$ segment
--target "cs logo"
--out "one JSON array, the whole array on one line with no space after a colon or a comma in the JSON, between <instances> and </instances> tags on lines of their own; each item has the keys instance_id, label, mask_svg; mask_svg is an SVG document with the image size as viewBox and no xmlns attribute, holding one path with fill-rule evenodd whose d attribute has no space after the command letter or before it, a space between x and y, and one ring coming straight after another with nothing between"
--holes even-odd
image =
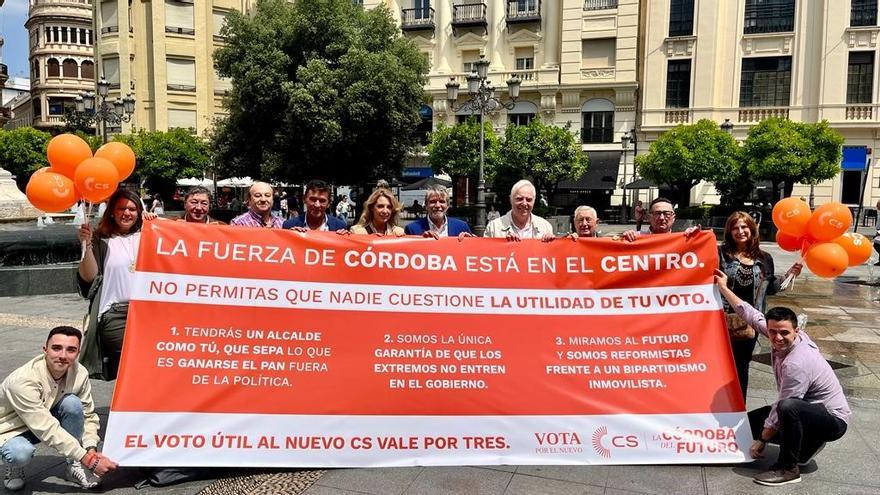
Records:
<instances>
[{"instance_id":1,"label":"cs logo","mask_svg":"<svg viewBox=\"0 0 880 495\"><path fill-rule=\"evenodd\" d=\"M609 436L607 426L601 426L594 431L592 435L591 442L594 450L602 457L606 459L610 459L612 455L611 449L628 448L635 448L639 446L639 438L635 435L619 435Z\"/></svg>"}]
</instances>

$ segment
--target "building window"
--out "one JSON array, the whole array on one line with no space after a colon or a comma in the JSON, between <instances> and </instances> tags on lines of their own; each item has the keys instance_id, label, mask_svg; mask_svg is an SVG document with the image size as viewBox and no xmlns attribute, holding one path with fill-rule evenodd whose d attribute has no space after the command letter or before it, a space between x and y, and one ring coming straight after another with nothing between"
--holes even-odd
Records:
<instances>
[{"instance_id":1,"label":"building window","mask_svg":"<svg viewBox=\"0 0 880 495\"><path fill-rule=\"evenodd\" d=\"M415 131L414 139L422 146L426 146L430 141L430 136L433 129L433 111L431 107L423 104L419 107L420 122Z\"/></svg>"},{"instance_id":2,"label":"building window","mask_svg":"<svg viewBox=\"0 0 880 495\"><path fill-rule=\"evenodd\" d=\"M226 12L214 10L212 13L213 27L213 36L214 40L223 41L222 30L225 23L226 17Z\"/></svg>"},{"instance_id":3,"label":"building window","mask_svg":"<svg viewBox=\"0 0 880 495\"><path fill-rule=\"evenodd\" d=\"M582 143L613 143L614 116L614 106L612 102L602 99L593 99L585 103L582 108Z\"/></svg>"},{"instance_id":4,"label":"building window","mask_svg":"<svg viewBox=\"0 0 880 495\"><path fill-rule=\"evenodd\" d=\"M63 27L61 29L61 39L62 43L67 43L68 41L68 34L69 28Z\"/></svg>"},{"instance_id":5,"label":"building window","mask_svg":"<svg viewBox=\"0 0 880 495\"><path fill-rule=\"evenodd\" d=\"M740 102L740 107L759 107L786 106L790 105L791 69L791 57L763 57L759 58L743 58L742 67Z\"/></svg>"},{"instance_id":6,"label":"building window","mask_svg":"<svg viewBox=\"0 0 880 495\"><path fill-rule=\"evenodd\" d=\"M93 80L94 78L94 63L90 61L84 61L81 65L80 70L82 79Z\"/></svg>"},{"instance_id":7,"label":"building window","mask_svg":"<svg viewBox=\"0 0 880 495\"><path fill-rule=\"evenodd\" d=\"M178 91L196 91L195 72L195 61L192 59L180 59L166 58L167 78L167 89Z\"/></svg>"},{"instance_id":8,"label":"building window","mask_svg":"<svg viewBox=\"0 0 880 495\"><path fill-rule=\"evenodd\" d=\"M186 129L195 135L197 126L197 115L196 110L172 109L168 109L168 129L179 128Z\"/></svg>"},{"instance_id":9,"label":"building window","mask_svg":"<svg viewBox=\"0 0 880 495\"><path fill-rule=\"evenodd\" d=\"M88 30L87 33L87 45L92 46L94 43L93 32L92 30Z\"/></svg>"},{"instance_id":10,"label":"building window","mask_svg":"<svg viewBox=\"0 0 880 495\"><path fill-rule=\"evenodd\" d=\"M45 27L45 39L46 43L48 43L52 42L51 28L49 27Z\"/></svg>"},{"instance_id":11,"label":"building window","mask_svg":"<svg viewBox=\"0 0 880 495\"><path fill-rule=\"evenodd\" d=\"M789 32L794 30L795 0L746 0L745 10L744 33L746 34L780 32Z\"/></svg>"},{"instance_id":12,"label":"building window","mask_svg":"<svg viewBox=\"0 0 880 495\"><path fill-rule=\"evenodd\" d=\"M849 57L847 87L847 103L852 104L871 103L873 98L873 85L874 51L868 52L850 52Z\"/></svg>"},{"instance_id":13,"label":"building window","mask_svg":"<svg viewBox=\"0 0 880 495\"><path fill-rule=\"evenodd\" d=\"M36 97L36 98L32 100L33 106L33 114L34 118L38 118L42 119L41 105L41 101L39 97Z\"/></svg>"},{"instance_id":14,"label":"building window","mask_svg":"<svg viewBox=\"0 0 880 495\"><path fill-rule=\"evenodd\" d=\"M582 41L582 68L589 69L604 69L616 67L616 38L606 38L604 39L590 39Z\"/></svg>"},{"instance_id":15,"label":"building window","mask_svg":"<svg viewBox=\"0 0 880 495\"><path fill-rule=\"evenodd\" d=\"M192 35L195 33L194 28L194 7L192 3L187 3L170 0L166 0L165 5L166 26L165 31L169 33L185 34Z\"/></svg>"},{"instance_id":16,"label":"building window","mask_svg":"<svg viewBox=\"0 0 880 495\"><path fill-rule=\"evenodd\" d=\"M40 77L40 66L39 61L35 59L32 63L32 78L34 82L35 82L39 81Z\"/></svg>"},{"instance_id":17,"label":"building window","mask_svg":"<svg viewBox=\"0 0 880 495\"><path fill-rule=\"evenodd\" d=\"M73 100L69 98L48 97L48 114L51 116L59 116L64 114L66 108L73 108L74 104Z\"/></svg>"},{"instance_id":18,"label":"building window","mask_svg":"<svg viewBox=\"0 0 880 495\"><path fill-rule=\"evenodd\" d=\"M76 62L72 59L64 59L62 67L62 71L63 77L68 78L78 78L78 66Z\"/></svg>"},{"instance_id":19,"label":"building window","mask_svg":"<svg viewBox=\"0 0 880 495\"><path fill-rule=\"evenodd\" d=\"M474 63L480 60L480 54L479 50L468 50L466 51L462 51L462 62L463 72L467 73L475 72L475 68Z\"/></svg>"},{"instance_id":20,"label":"building window","mask_svg":"<svg viewBox=\"0 0 880 495\"><path fill-rule=\"evenodd\" d=\"M61 40L59 32L60 28L56 26L52 28L53 38L53 42L57 43Z\"/></svg>"},{"instance_id":21,"label":"building window","mask_svg":"<svg viewBox=\"0 0 880 495\"><path fill-rule=\"evenodd\" d=\"M538 109L534 103L526 101L518 101L511 110L508 111L508 123L511 125L528 125L536 116Z\"/></svg>"},{"instance_id":22,"label":"building window","mask_svg":"<svg viewBox=\"0 0 880 495\"><path fill-rule=\"evenodd\" d=\"M103 33L118 32L118 16L117 5L115 1L109 0L111 1L105 1L101 3L101 13L102 27L101 32Z\"/></svg>"},{"instance_id":23,"label":"building window","mask_svg":"<svg viewBox=\"0 0 880 495\"><path fill-rule=\"evenodd\" d=\"M666 100L666 108L689 108L690 104L689 100L690 90L691 68L691 59L684 60L669 60L667 71Z\"/></svg>"},{"instance_id":24,"label":"building window","mask_svg":"<svg viewBox=\"0 0 880 495\"><path fill-rule=\"evenodd\" d=\"M52 58L47 61L47 77L60 77L60 68L59 63L57 59Z\"/></svg>"},{"instance_id":25,"label":"building window","mask_svg":"<svg viewBox=\"0 0 880 495\"><path fill-rule=\"evenodd\" d=\"M101 60L101 76L105 78L110 85L110 89L117 89L121 87L120 78L120 66L118 58L105 58Z\"/></svg>"},{"instance_id":26,"label":"building window","mask_svg":"<svg viewBox=\"0 0 880 495\"><path fill-rule=\"evenodd\" d=\"M87 45L87 39L86 30L84 29L79 29L79 43L83 45Z\"/></svg>"},{"instance_id":27,"label":"building window","mask_svg":"<svg viewBox=\"0 0 880 495\"><path fill-rule=\"evenodd\" d=\"M534 47L528 47L524 48L515 48L515 69L519 71L534 69Z\"/></svg>"},{"instance_id":28,"label":"building window","mask_svg":"<svg viewBox=\"0 0 880 495\"><path fill-rule=\"evenodd\" d=\"M537 0L517 0L516 7L516 13L526 13L533 12L537 11Z\"/></svg>"},{"instance_id":29,"label":"building window","mask_svg":"<svg viewBox=\"0 0 880 495\"><path fill-rule=\"evenodd\" d=\"M671 0L670 10L669 33L669 37L686 36L691 36L693 32L694 0Z\"/></svg>"},{"instance_id":30,"label":"building window","mask_svg":"<svg viewBox=\"0 0 880 495\"><path fill-rule=\"evenodd\" d=\"M851 0L851 15L850 26L876 26L877 22L877 11L878 9L877 0Z\"/></svg>"}]
</instances>

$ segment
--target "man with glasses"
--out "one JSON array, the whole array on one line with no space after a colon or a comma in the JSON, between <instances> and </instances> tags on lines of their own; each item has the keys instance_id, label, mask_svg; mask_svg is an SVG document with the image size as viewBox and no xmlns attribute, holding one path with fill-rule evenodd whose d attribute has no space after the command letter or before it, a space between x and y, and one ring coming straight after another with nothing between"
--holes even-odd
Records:
<instances>
[{"instance_id":1,"label":"man with glasses","mask_svg":"<svg viewBox=\"0 0 880 495\"><path fill-rule=\"evenodd\" d=\"M184 200L185 215L177 220L194 223L213 224L222 224L222 222L215 220L209 216L211 201L211 195L209 190L200 186L194 186L187 191Z\"/></svg>"},{"instance_id":2,"label":"man with glasses","mask_svg":"<svg viewBox=\"0 0 880 495\"><path fill-rule=\"evenodd\" d=\"M658 197L651 202L649 208L649 230L648 234L658 234L671 233L675 218L675 212L671 201L668 198ZM622 233L622 238L630 242L634 241L641 233L631 229ZM700 226L693 226L685 230L685 235L689 237L700 230Z\"/></svg>"}]
</instances>

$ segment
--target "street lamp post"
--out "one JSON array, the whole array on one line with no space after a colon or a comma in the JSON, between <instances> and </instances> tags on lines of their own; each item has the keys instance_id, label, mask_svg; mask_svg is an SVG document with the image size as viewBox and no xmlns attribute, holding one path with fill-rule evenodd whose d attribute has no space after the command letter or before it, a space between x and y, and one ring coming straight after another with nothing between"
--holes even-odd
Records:
<instances>
[{"instance_id":1,"label":"street lamp post","mask_svg":"<svg viewBox=\"0 0 880 495\"><path fill-rule=\"evenodd\" d=\"M484 115L501 107L509 110L513 108L519 95L521 82L515 75L507 81L510 102L502 102L500 98L495 96L495 89L487 79L489 63L482 54L480 60L474 63L474 70L466 77L469 99L456 108L454 103L458 100L459 83L452 77L446 85L449 105L453 112L458 112L464 109L479 113L480 119L480 156L477 191L477 223L474 230L477 235L482 236L486 227L485 176L484 161L485 157L484 128Z\"/></svg>"},{"instance_id":2,"label":"street lamp post","mask_svg":"<svg viewBox=\"0 0 880 495\"><path fill-rule=\"evenodd\" d=\"M726 118L722 124L720 124L720 129L730 135L732 135L734 126L735 125L731 123L729 118Z\"/></svg>"},{"instance_id":3,"label":"street lamp post","mask_svg":"<svg viewBox=\"0 0 880 495\"><path fill-rule=\"evenodd\" d=\"M633 173L632 180L636 181L635 161L635 157L637 154L637 141L635 127L622 135L621 140L623 152L624 164L622 183L621 219L621 223L626 223L628 219L627 212L627 189L626 185L627 161L627 152L629 149L629 144L632 143L634 152L633 157Z\"/></svg>"},{"instance_id":4,"label":"street lamp post","mask_svg":"<svg viewBox=\"0 0 880 495\"><path fill-rule=\"evenodd\" d=\"M93 92L81 92L75 99L75 110L79 117L91 123L100 124L103 143L107 143L108 139L107 132L108 121L111 125L119 125L123 122L130 122L133 115L135 100L130 93L123 98L117 98L111 102L107 101L110 83L103 77L97 83L97 95Z\"/></svg>"}]
</instances>

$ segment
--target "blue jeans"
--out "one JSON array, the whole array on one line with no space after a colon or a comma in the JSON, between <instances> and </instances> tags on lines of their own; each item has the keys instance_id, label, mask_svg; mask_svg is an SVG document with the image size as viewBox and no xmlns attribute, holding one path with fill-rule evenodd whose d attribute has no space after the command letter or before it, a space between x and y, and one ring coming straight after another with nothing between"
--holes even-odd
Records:
<instances>
[{"instance_id":1,"label":"blue jeans","mask_svg":"<svg viewBox=\"0 0 880 495\"><path fill-rule=\"evenodd\" d=\"M73 394L66 394L50 411L51 415L57 419L63 429L81 443L84 430L84 415L82 403L79 397ZM35 451L35 445L41 442L30 430L6 441L0 448L0 456L5 463L17 466L25 466L31 461Z\"/></svg>"}]
</instances>

